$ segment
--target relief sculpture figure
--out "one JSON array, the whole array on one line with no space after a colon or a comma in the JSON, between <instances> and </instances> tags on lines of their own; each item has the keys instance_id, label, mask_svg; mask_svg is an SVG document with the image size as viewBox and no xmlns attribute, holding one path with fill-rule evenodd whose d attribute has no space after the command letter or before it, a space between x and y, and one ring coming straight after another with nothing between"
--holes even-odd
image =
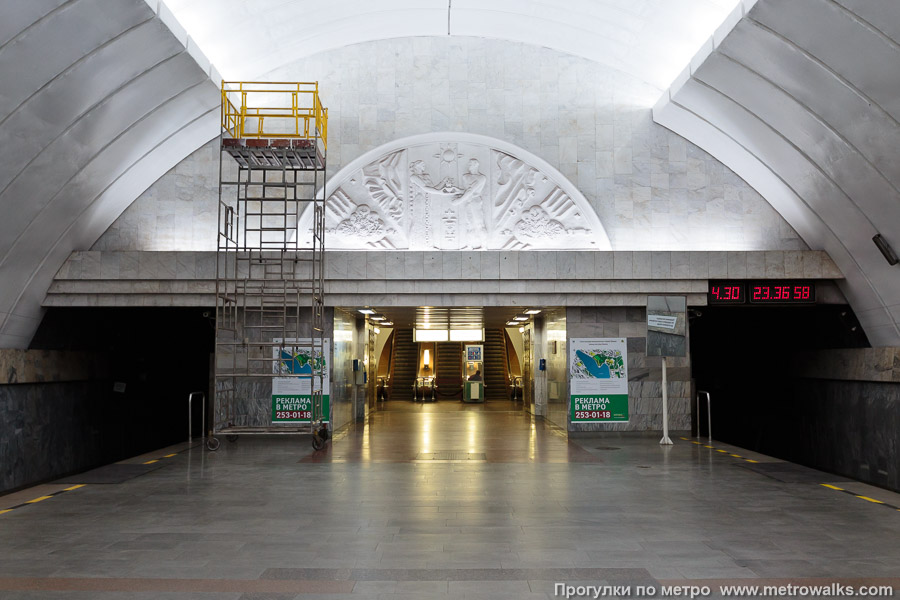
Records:
<instances>
[{"instance_id":1,"label":"relief sculpture figure","mask_svg":"<svg viewBox=\"0 0 900 600\"><path fill-rule=\"evenodd\" d=\"M409 248L419 247L430 248L436 247L431 219L432 207L431 194L445 194L444 188L451 185L450 179L446 178L436 185L428 174L425 162L421 160L417 160L409 164L410 174L409 178L410 204L411 216L409 226Z\"/></svg>"},{"instance_id":2,"label":"relief sculpture figure","mask_svg":"<svg viewBox=\"0 0 900 600\"><path fill-rule=\"evenodd\" d=\"M483 193L487 183L487 177L479 171L479 161L473 158L469 160L467 173L462 176L462 181L465 191L454 200L453 204L461 207L461 211L465 216L463 227L464 235L462 249L481 249L487 242L487 230L484 217L484 210Z\"/></svg>"}]
</instances>

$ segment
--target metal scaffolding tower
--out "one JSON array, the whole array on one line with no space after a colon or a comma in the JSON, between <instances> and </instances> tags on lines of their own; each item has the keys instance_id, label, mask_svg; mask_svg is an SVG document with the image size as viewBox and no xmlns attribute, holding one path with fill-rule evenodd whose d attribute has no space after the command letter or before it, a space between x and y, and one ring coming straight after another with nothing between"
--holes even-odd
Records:
<instances>
[{"instance_id":1,"label":"metal scaffolding tower","mask_svg":"<svg viewBox=\"0 0 900 600\"><path fill-rule=\"evenodd\" d=\"M253 433L315 433L331 418L323 401L326 354L324 308L324 182L326 163L327 111L321 104L317 83L249 82L223 82L217 254L215 379L212 429L208 441L210 449L218 448L217 434L233 435ZM309 231L297 231L303 210L313 210L313 225ZM311 249L300 250L311 240Z\"/></svg>"}]
</instances>

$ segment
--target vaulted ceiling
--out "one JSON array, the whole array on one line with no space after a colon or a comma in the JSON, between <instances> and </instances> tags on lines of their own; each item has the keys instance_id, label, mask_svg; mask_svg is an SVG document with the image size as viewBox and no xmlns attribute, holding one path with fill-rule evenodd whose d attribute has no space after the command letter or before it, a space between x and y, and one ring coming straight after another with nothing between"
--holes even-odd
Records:
<instances>
[{"instance_id":1,"label":"vaulted ceiling","mask_svg":"<svg viewBox=\"0 0 900 600\"><path fill-rule=\"evenodd\" d=\"M873 345L900 345L900 265L891 266L871 239L879 232L897 251L900 241L900 3L859 0L761 0L715 48L708 47L662 99L654 111L656 120L712 153L762 193L813 248L826 249L847 278L843 288Z\"/></svg>"},{"instance_id":2,"label":"vaulted ceiling","mask_svg":"<svg viewBox=\"0 0 900 600\"><path fill-rule=\"evenodd\" d=\"M626 72L662 90L675 81L654 112L655 119L711 152L759 190L813 247L826 249L848 277L845 291L875 345L900 345L900 267L889 267L870 239L878 231L896 248L900 247L900 175L896 159L900 128L900 3L850 0L744 0L733 13L737 0L587 0L567 2L564 8L547 0L336 0L326 4L300 0L31 0L4 4L0 30L0 276L0 347L27 347L41 317L40 304L54 274L72 250L89 248L124 209L161 175L218 132L218 71L230 78L257 78L280 66L324 50L367 40L413 35L474 35L538 44L585 57ZM683 75L677 75L703 40L713 36Z\"/></svg>"},{"instance_id":3,"label":"vaulted ceiling","mask_svg":"<svg viewBox=\"0 0 900 600\"><path fill-rule=\"evenodd\" d=\"M738 4L740 0L568 0L563 3L550 0L335 0L326 3L301 0L164 0L164 4L218 69L229 80L250 80L318 52L372 40L411 36L475 36L509 40L544 46L590 59L630 74L662 90L669 85L696 51Z\"/></svg>"}]
</instances>

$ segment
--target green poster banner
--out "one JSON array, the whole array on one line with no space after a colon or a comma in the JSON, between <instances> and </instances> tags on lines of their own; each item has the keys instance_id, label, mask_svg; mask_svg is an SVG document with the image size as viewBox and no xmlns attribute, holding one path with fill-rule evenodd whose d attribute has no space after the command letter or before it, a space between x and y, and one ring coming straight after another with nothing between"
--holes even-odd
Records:
<instances>
[{"instance_id":1,"label":"green poster banner","mask_svg":"<svg viewBox=\"0 0 900 600\"><path fill-rule=\"evenodd\" d=\"M330 371L331 341L328 337L324 339L322 349L313 352L311 338L283 339L272 340L285 345L273 347L274 372L276 376L272 378L272 423L310 423L314 416L326 423L330 422ZM319 380L323 384L322 393L323 397L321 414L313 415L312 393L314 389L318 390Z\"/></svg>"},{"instance_id":2,"label":"green poster banner","mask_svg":"<svg viewBox=\"0 0 900 600\"><path fill-rule=\"evenodd\" d=\"M622 338L572 338L569 345L570 351L570 419L572 423L627 422L629 418L627 361L627 340Z\"/></svg>"},{"instance_id":3,"label":"green poster banner","mask_svg":"<svg viewBox=\"0 0 900 600\"><path fill-rule=\"evenodd\" d=\"M312 412L312 400L310 395L273 395L272 418L272 423L310 423ZM323 398L323 412L326 416L325 421L328 422L327 414L330 415L330 397L326 394Z\"/></svg>"},{"instance_id":4,"label":"green poster banner","mask_svg":"<svg viewBox=\"0 0 900 600\"><path fill-rule=\"evenodd\" d=\"M571 396L571 422L602 422L606 421L617 422L629 421L628 410L628 394L611 394L605 395Z\"/></svg>"}]
</instances>

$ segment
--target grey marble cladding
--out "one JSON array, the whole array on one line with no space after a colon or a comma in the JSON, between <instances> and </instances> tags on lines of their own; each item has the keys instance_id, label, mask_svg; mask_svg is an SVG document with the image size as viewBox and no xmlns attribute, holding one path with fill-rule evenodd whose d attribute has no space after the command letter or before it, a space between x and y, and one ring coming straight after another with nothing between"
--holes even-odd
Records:
<instances>
[{"instance_id":1,"label":"grey marble cladding","mask_svg":"<svg viewBox=\"0 0 900 600\"><path fill-rule=\"evenodd\" d=\"M103 436L98 435L98 426L114 409L107 401L109 382L82 382L36 383L12 385L0 385L0 436L0 492L14 489L86 469L99 464L106 456Z\"/></svg>"},{"instance_id":2,"label":"grey marble cladding","mask_svg":"<svg viewBox=\"0 0 900 600\"><path fill-rule=\"evenodd\" d=\"M874 348L823 350L798 354L792 357L791 368L800 377L837 380L884 382L900 382L900 348L884 347Z\"/></svg>"},{"instance_id":3,"label":"grey marble cladding","mask_svg":"<svg viewBox=\"0 0 900 600\"><path fill-rule=\"evenodd\" d=\"M692 305L705 305L707 278L737 278L766 273L791 273L790 277L821 279L838 277L832 261L823 251L704 252L558 251L531 251L511 252L327 251L326 256L326 298L331 305L375 303L370 297L383 296L377 303L388 305L425 304L419 296L453 294L471 304L495 305L506 302L503 294L530 294L529 301L550 305L644 305L646 294L688 294ZM215 252L123 252L89 251L73 253L57 274L44 303L48 306L115 306L212 304L216 270Z\"/></svg>"},{"instance_id":4,"label":"grey marble cladding","mask_svg":"<svg viewBox=\"0 0 900 600\"><path fill-rule=\"evenodd\" d=\"M101 355L93 353L47 350L32 350L0 349L0 384L16 384L50 382L87 380L105 377L107 373L106 361Z\"/></svg>"},{"instance_id":5,"label":"grey marble cladding","mask_svg":"<svg viewBox=\"0 0 900 600\"><path fill-rule=\"evenodd\" d=\"M900 384L893 382L845 381L798 379L791 386L792 405L789 414L799 416L797 421L787 420L782 430L791 440L790 455L783 458L900 492ZM769 447L765 442L759 451L779 456L781 449Z\"/></svg>"},{"instance_id":6,"label":"grey marble cladding","mask_svg":"<svg viewBox=\"0 0 900 600\"><path fill-rule=\"evenodd\" d=\"M623 337L627 338L629 389L629 421L616 423L571 423L566 400L566 422L569 432L627 431L653 431L662 429L662 370L660 357L646 357L646 310L640 307L566 307L565 338L596 337ZM690 357L667 358L667 384L669 427L670 431L687 431L691 429L692 409L692 391L690 365Z\"/></svg>"}]
</instances>

